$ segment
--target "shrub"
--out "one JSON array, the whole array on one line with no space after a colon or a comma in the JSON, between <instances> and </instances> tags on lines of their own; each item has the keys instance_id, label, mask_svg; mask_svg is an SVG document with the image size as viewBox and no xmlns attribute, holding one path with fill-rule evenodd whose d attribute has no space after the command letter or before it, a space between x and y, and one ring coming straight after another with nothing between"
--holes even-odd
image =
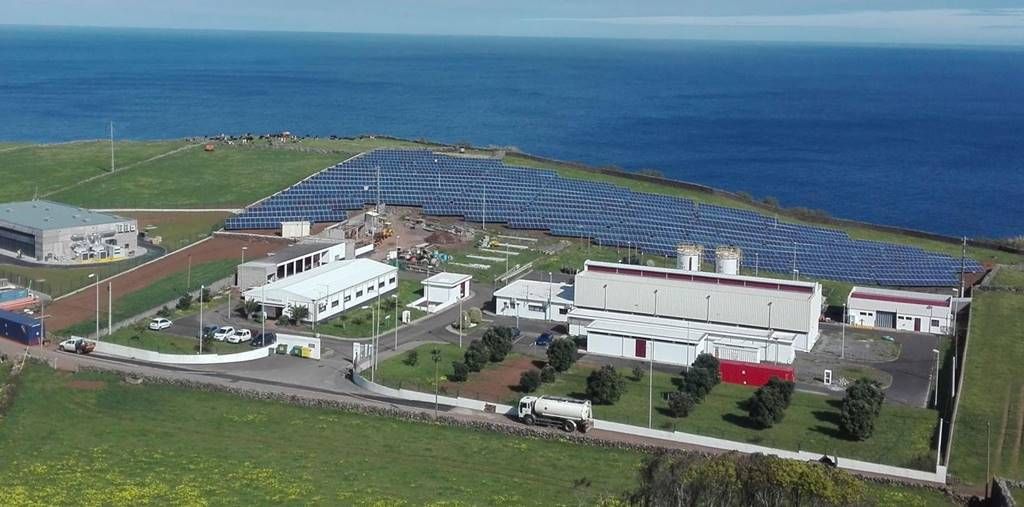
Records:
<instances>
[{"instance_id":1,"label":"shrub","mask_svg":"<svg viewBox=\"0 0 1024 507\"><path fill-rule=\"evenodd\" d=\"M556 371L561 372L567 371L576 362L576 347L574 342L568 339L560 338L553 340L548 347L547 354L548 362Z\"/></svg>"},{"instance_id":2,"label":"shrub","mask_svg":"<svg viewBox=\"0 0 1024 507\"><path fill-rule=\"evenodd\" d=\"M541 382L546 383L550 383L556 380L557 373L555 369L550 365L546 365L540 370L541 378Z\"/></svg>"},{"instance_id":3,"label":"shrub","mask_svg":"<svg viewBox=\"0 0 1024 507\"><path fill-rule=\"evenodd\" d=\"M632 369L631 374L632 372L632 378L636 381L640 381L644 378L645 372L644 368L640 365L635 365Z\"/></svg>"},{"instance_id":4,"label":"shrub","mask_svg":"<svg viewBox=\"0 0 1024 507\"><path fill-rule=\"evenodd\" d=\"M180 310L187 310L191 307L193 300L192 296L187 293L182 295L179 299L177 303L176 308Z\"/></svg>"},{"instance_id":5,"label":"shrub","mask_svg":"<svg viewBox=\"0 0 1024 507\"><path fill-rule=\"evenodd\" d=\"M585 336L579 335L571 337L571 340L574 342L578 349L587 349L587 337Z\"/></svg>"},{"instance_id":6,"label":"shrub","mask_svg":"<svg viewBox=\"0 0 1024 507\"><path fill-rule=\"evenodd\" d=\"M447 377L448 379L454 382L463 382L467 380L470 372L469 367L465 363L461 362L452 362L453 369L453 373Z\"/></svg>"},{"instance_id":7,"label":"shrub","mask_svg":"<svg viewBox=\"0 0 1024 507\"><path fill-rule=\"evenodd\" d=\"M473 307L468 310L469 321L475 324L479 324L483 319L481 308Z\"/></svg>"},{"instance_id":8,"label":"shrub","mask_svg":"<svg viewBox=\"0 0 1024 507\"><path fill-rule=\"evenodd\" d=\"M773 376L766 385L777 392L781 397L783 402L782 407L787 409L790 405L792 396L795 390L795 384L790 381L786 381Z\"/></svg>"},{"instance_id":9,"label":"shrub","mask_svg":"<svg viewBox=\"0 0 1024 507\"><path fill-rule=\"evenodd\" d=\"M620 399L625 389L625 381L620 373L617 372L615 368L609 365L605 365L598 369L591 372L587 379L586 392L587 396L594 402L600 404L612 404Z\"/></svg>"},{"instance_id":10,"label":"shrub","mask_svg":"<svg viewBox=\"0 0 1024 507\"><path fill-rule=\"evenodd\" d=\"M485 344L481 340L476 340L471 343L464 355L464 361L471 371L476 372L480 371L486 364L489 361L491 353Z\"/></svg>"},{"instance_id":11,"label":"shrub","mask_svg":"<svg viewBox=\"0 0 1024 507\"><path fill-rule=\"evenodd\" d=\"M293 306L291 310L291 315L290 319L292 324L296 325L300 323L309 317L309 310L307 306L303 305Z\"/></svg>"},{"instance_id":12,"label":"shrub","mask_svg":"<svg viewBox=\"0 0 1024 507\"><path fill-rule=\"evenodd\" d=\"M504 360L512 348L511 331L506 328L489 328L483 335L481 340L487 347L490 354L488 359L492 362L500 362ZM503 331L508 330L508 332Z\"/></svg>"},{"instance_id":13,"label":"shrub","mask_svg":"<svg viewBox=\"0 0 1024 507\"><path fill-rule=\"evenodd\" d=\"M720 365L719 360L710 354L706 353L702 353L697 356L692 366L699 368L703 368L712 374L713 382L712 386L721 383Z\"/></svg>"},{"instance_id":14,"label":"shrub","mask_svg":"<svg viewBox=\"0 0 1024 507\"><path fill-rule=\"evenodd\" d=\"M875 420L880 412L884 399L884 394L879 383L875 381L866 379L858 379L846 389L846 393L842 402L840 418L840 428L850 437L857 440L865 440L873 434Z\"/></svg>"},{"instance_id":15,"label":"shrub","mask_svg":"<svg viewBox=\"0 0 1024 507\"><path fill-rule=\"evenodd\" d=\"M674 417L687 417L692 411L696 404L696 402L690 394L685 392L673 392L668 394L668 407L670 414Z\"/></svg>"},{"instance_id":16,"label":"shrub","mask_svg":"<svg viewBox=\"0 0 1024 507\"><path fill-rule=\"evenodd\" d=\"M683 381L680 390L689 394L698 402L702 401L715 385L714 378L716 377L706 369L698 367L691 367L683 374Z\"/></svg>"},{"instance_id":17,"label":"shrub","mask_svg":"<svg viewBox=\"0 0 1024 507\"><path fill-rule=\"evenodd\" d=\"M409 366L415 366L418 362L418 351L414 349L407 352L407 353L403 361L403 363Z\"/></svg>"},{"instance_id":18,"label":"shrub","mask_svg":"<svg viewBox=\"0 0 1024 507\"><path fill-rule=\"evenodd\" d=\"M172 315L172 311L165 305L158 311L156 315L159 317L167 318L171 316Z\"/></svg>"},{"instance_id":19,"label":"shrub","mask_svg":"<svg viewBox=\"0 0 1024 507\"><path fill-rule=\"evenodd\" d=\"M536 369L532 369L521 373L519 384L519 390L524 393L530 393L535 391L541 385L542 381L541 372Z\"/></svg>"}]
</instances>

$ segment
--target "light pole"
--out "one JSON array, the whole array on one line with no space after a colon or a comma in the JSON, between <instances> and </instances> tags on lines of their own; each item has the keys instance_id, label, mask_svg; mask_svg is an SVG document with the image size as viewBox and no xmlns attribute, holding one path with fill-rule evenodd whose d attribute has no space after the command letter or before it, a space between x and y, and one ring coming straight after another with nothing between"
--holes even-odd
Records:
<instances>
[{"instance_id":1,"label":"light pole","mask_svg":"<svg viewBox=\"0 0 1024 507\"><path fill-rule=\"evenodd\" d=\"M398 345L398 331L399 325L398 316L399 298L397 294L391 296L395 302L395 309L394 316L395 320L394 323L395 327L394 334L394 350L397 351Z\"/></svg>"},{"instance_id":2,"label":"light pole","mask_svg":"<svg viewBox=\"0 0 1024 507\"><path fill-rule=\"evenodd\" d=\"M938 395L939 383L940 361L940 351L936 347L933 351L935 358L935 382L933 400L933 404L937 411L938 407Z\"/></svg>"},{"instance_id":3,"label":"light pole","mask_svg":"<svg viewBox=\"0 0 1024 507\"><path fill-rule=\"evenodd\" d=\"M205 337L203 329L203 313L204 307L203 294L205 291L205 285L201 285L200 297L200 301L199 308L200 306L199 319L199 331L198 335L199 339L199 353L202 354L203 341Z\"/></svg>"},{"instance_id":4,"label":"light pole","mask_svg":"<svg viewBox=\"0 0 1024 507\"><path fill-rule=\"evenodd\" d=\"M655 346L655 341L651 339L651 356L649 360L649 414L648 427L652 429L653 421L653 369Z\"/></svg>"},{"instance_id":5,"label":"light pole","mask_svg":"<svg viewBox=\"0 0 1024 507\"><path fill-rule=\"evenodd\" d=\"M658 316L657 306L658 300L658 291L656 288L653 292L654 304L653 312L653 316L656 317Z\"/></svg>"},{"instance_id":6,"label":"light pole","mask_svg":"<svg viewBox=\"0 0 1024 507\"><path fill-rule=\"evenodd\" d=\"M99 289L99 277L94 273L90 273L87 278L96 280L94 283L95 287L96 301L95 324L96 322L95 329L96 339L99 340L100 334L100 322Z\"/></svg>"},{"instance_id":7,"label":"light pole","mask_svg":"<svg viewBox=\"0 0 1024 507\"><path fill-rule=\"evenodd\" d=\"M546 312L546 320L551 321L551 309L552 289L553 283L552 272L549 272L548 298Z\"/></svg>"},{"instance_id":8,"label":"light pole","mask_svg":"<svg viewBox=\"0 0 1024 507\"><path fill-rule=\"evenodd\" d=\"M463 297L460 296L459 299L459 335L459 346L461 350L463 343L463 328L465 324L465 320L463 314Z\"/></svg>"},{"instance_id":9,"label":"light pole","mask_svg":"<svg viewBox=\"0 0 1024 507\"><path fill-rule=\"evenodd\" d=\"M608 285L604 283L603 287L604 293L604 306L603 310L607 312L607 293Z\"/></svg>"},{"instance_id":10,"label":"light pole","mask_svg":"<svg viewBox=\"0 0 1024 507\"><path fill-rule=\"evenodd\" d=\"M190 253L187 257L187 282L186 286L188 291L191 287L191 261L192 257Z\"/></svg>"},{"instance_id":11,"label":"light pole","mask_svg":"<svg viewBox=\"0 0 1024 507\"><path fill-rule=\"evenodd\" d=\"M706 323L710 323L710 302L711 296L710 294L705 296L706 302Z\"/></svg>"},{"instance_id":12,"label":"light pole","mask_svg":"<svg viewBox=\"0 0 1024 507\"><path fill-rule=\"evenodd\" d=\"M770 300L767 304L768 312L768 328L769 332L768 339L767 343L770 344L772 340L773 334L771 317L772 315L772 310L773 302ZM775 346L776 358L777 363L777 342ZM767 353L765 359L767 361Z\"/></svg>"},{"instance_id":13,"label":"light pole","mask_svg":"<svg viewBox=\"0 0 1024 507\"><path fill-rule=\"evenodd\" d=\"M244 264L245 262L245 253L248 247L246 246L242 246L241 249L241 264Z\"/></svg>"},{"instance_id":14,"label":"light pole","mask_svg":"<svg viewBox=\"0 0 1024 507\"><path fill-rule=\"evenodd\" d=\"M435 393L434 414L436 420L438 416L438 364L441 359L441 354L440 350L435 348L431 352L432 361L434 362L434 377Z\"/></svg>"},{"instance_id":15,"label":"light pole","mask_svg":"<svg viewBox=\"0 0 1024 507\"><path fill-rule=\"evenodd\" d=\"M844 302L843 307L843 312L842 319L843 317L842 330L841 355L841 359L845 359L845 334L847 322L847 306Z\"/></svg>"},{"instance_id":16,"label":"light pole","mask_svg":"<svg viewBox=\"0 0 1024 507\"><path fill-rule=\"evenodd\" d=\"M41 306L40 313L40 335L39 342L40 350L42 350L44 345L45 337L45 322L46 316L45 309L46 299L40 296L40 302ZM39 279L35 281L40 284L46 280L44 279Z\"/></svg>"},{"instance_id":17,"label":"light pole","mask_svg":"<svg viewBox=\"0 0 1024 507\"><path fill-rule=\"evenodd\" d=\"M108 282L108 331L107 336L110 336L112 333L112 282Z\"/></svg>"}]
</instances>

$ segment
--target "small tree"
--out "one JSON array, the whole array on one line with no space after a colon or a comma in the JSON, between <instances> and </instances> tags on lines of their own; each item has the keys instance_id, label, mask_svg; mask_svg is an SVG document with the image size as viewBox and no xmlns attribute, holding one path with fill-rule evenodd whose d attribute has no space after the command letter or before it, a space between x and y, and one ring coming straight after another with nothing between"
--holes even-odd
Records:
<instances>
[{"instance_id":1,"label":"small tree","mask_svg":"<svg viewBox=\"0 0 1024 507\"><path fill-rule=\"evenodd\" d=\"M552 341L547 350L548 364L555 368L556 371L561 372L567 371L575 363L577 350L574 342L568 339L560 338Z\"/></svg>"},{"instance_id":2,"label":"small tree","mask_svg":"<svg viewBox=\"0 0 1024 507\"><path fill-rule=\"evenodd\" d=\"M700 353L695 360L692 367L703 368L712 374L713 384L711 385L716 385L720 383L721 379L720 368L720 363L718 359L712 355L707 353Z\"/></svg>"},{"instance_id":3,"label":"small tree","mask_svg":"<svg viewBox=\"0 0 1024 507\"><path fill-rule=\"evenodd\" d=\"M489 328L483 335L482 340L490 352L489 360L492 362L499 362L503 361L512 349L512 342L511 337L499 332L497 328Z\"/></svg>"},{"instance_id":4,"label":"small tree","mask_svg":"<svg viewBox=\"0 0 1024 507\"><path fill-rule=\"evenodd\" d=\"M187 310L191 307L193 300L192 296L188 293L184 293L179 299L176 306L178 310L183 310L181 311Z\"/></svg>"},{"instance_id":5,"label":"small tree","mask_svg":"<svg viewBox=\"0 0 1024 507\"><path fill-rule=\"evenodd\" d=\"M260 303L252 299L248 299L243 302L242 309L243 313L246 318L251 318L259 312L261 307Z\"/></svg>"},{"instance_id":6,"label":"small tree","mask_svg":"<svg viewBox=\"0 0 1024 507\"><path fill-rule=\"evenodd\" d=\"M546 365L540 370L541 374L541 381L544 383L550 383L556 380L557 374L556 370L550 365Z\"/></svg>"},{"instance_id":7,"label":"small tree","mask_svg":"<svg viewBox=\"0 0 1024 507\"><path fill-rule=\"evenodd\" d=\"M696 402L690 394L685 392L673 392L668 394L668 407L669 411L674 418L687 417L692 411L696 404Z\"/></svg>"},{"instance_id":8,"label":"small tree","mask_svg":"<svg viewBox=\"0 0 1024 507\"><path fill-rule=\"evenodd\" d=\"M698 402L702 401L715 385L713 374L704 368L696 367L691 367L683 374L683 381L680 390L688 393Z\"/></svg>"},{"instance_id":9,"label":"small tree","mask_svg":"<svg viewBox=\"0 0 1024 507\"><path fill-rule=\"evenodd\" d=\"M769 388L774 390L781 398L783 408L788 408L790 404L792 396L795 390L795 386L794 382L781 379L773 376L766 385Z\"/></svg>"},{"instance_id":10,"label":"small tree","mask_svg":"<svg viewBox=\"0 0 1024 507\"><path fill-rule=\"evenodd\" d=\"M171 310L165 305L158 311L156 315L159 317L167 318L171 316L172 314Z\"/></svg>"},{"instance_id":11,"label":"small tree","mask_svg":"<svg viewBox=\"0 0 1024 507\"><path fill-rule=\"evenodd\" d=\"M875 420L880 412L884 398L884 394L879 383L875 381L866 379L859 379L848 387L841 406L840 427L847 435L857 440L865 440L873 434Z\"/></svg>"},{"instance_id":12,"label":"small tree","mask_svg":"<svg viewBox=\"0 0 1024 507\"><path fill-rule=\"evenodd\" d=\"M645 371L642 365L634 365L632 369L632 378L636 381L640 381L644 379Z\"/></svg>"},{"instance_id":13,"label":"small tree","mask_svg":"<svg viewBox=\"0 0 1024 507\"><path fill-rule=\"evenodd\" d=\"M452 326L457 329L462 329L464 330L470 327L471 322L468 311L465 311L460 314L460 317L458 321L453 323Z\"/></svg>"},{"instance_id":14,"label":"small tree","mask_svg":"<svg viewBox=\"0 0 1024 507\"><path fill-rule=\"evenodd\" d=\"M307 306L303 305L298 305L291 308L291 315L290 319L293 325L297 325L309 317L309 310Z\"/></svg>"},{"instance_id":15,"label":"small tree","mask_svg":"<svg viewBox=\"0 0 1024 507\"><path fill-rule=\"evenodd\" d=\"M468 310L469 321L474 324L478 324L482 322L483 316L481 309L476 307L473 307Z\"/></svg>"},{"instance_id":16,"label":"small tree","mask_svg":"<svg viewBox=\"0 0 1024 507\"><path fill-rule=\"evenodd\" d=\"M405 357L403 361L405 365L411 366L415 366L418 362L418 351L414 349L407 352Z\"/></svg>"},{"instance_id":17,"label":"small tree","mask_svg":"<svg viewBox=\"0 0 1024 507\"><path fill-rule=\"evenodd\" d=\"M491 353L485 344L481 340L476 340L471 343L464 355L464 361L471 371L476 372L480 371L487 363L490 359Z\"/></svg>"},{"instance_id":18,"label":"small tree","mask_svg":"<svg viewBox=\"0 0 1024 507\"><path fill-rule=\"evenodd\" d=\"M748 415L752 422L762 428L770 428L776 423L782 420L784 413L784 401L779 391L766 385L758 389L747 402Z\"/></svg>"},{"instance_id":19,"label":"small tree","mask_svg":"<svg viewBox=\"0 0 1024 507\"><path fill-rule=\"evenodd\" d=\"M519 391L525 393L530 393L539 388L542 382L541 371L536 369L532 369L521 373L519 384Z\"/></svg>"},{"instance_id":20,"label":"small tree","mask_svg":"<svg viewBox=\"0 0 1024 507\"><path fill-rule=\"evenodd\" d=\"M625 389L625 381L620 373L613 367L609 365L605 365L599 369L591 372L587 379L586 394L593 402L600 404L612 404L619 400Z\"/></svg>"},{"instance_id":21,"label":"small tree","mask_svg":"<svg viewBox=\"0 0 1024 507\"><path fill-rule=\"evenodd\" d=\"M452 362L453 369L453 373L448 377L450 381L457 382L463 382L467 380L470 372L469 367L465 363L461 362Z\"/></svg>"}]
</instances>

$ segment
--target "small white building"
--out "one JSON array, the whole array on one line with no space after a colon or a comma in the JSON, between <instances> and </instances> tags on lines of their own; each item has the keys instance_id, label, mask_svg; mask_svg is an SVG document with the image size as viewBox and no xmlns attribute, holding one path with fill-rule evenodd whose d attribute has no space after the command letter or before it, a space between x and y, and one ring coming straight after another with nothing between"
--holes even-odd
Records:
<instances>
[{"instance_id":1,"label":"small white building","mask_svg":"<svg viewBox=\"0 0 1024 507\"><path fill-rule=\"evenodd\" d=\"M948 295L876 288L854 287L851 291L847 301L846 317L848 324L887 329L924 332L936 334L948 334L951 328L952 316L953 294Z\"/></svg>"},{"instance_id":2,"label":"small white building","mask_svg":"<svg viewBox=\"0 0 1024 507\"><path fill-rule=\"evenodd\" d=\"M468 297L470 293L470 282L473 276L466 274L442 272L428 277L421 282L424 288L424 297L408 305L421 308L430 313L436 313L449 307Z\"/></svg>"},{"instance_id":3,"label":"small white building","mask_svg":"<svg viewBox=\"0 0 1024 507\"><path fill-rule=\"evenodd\" d=\"M527 319L567 322L569 312L573 304L573 286L565 283L551 283L539 281L520 279L494 292L495 311L497 315Z\"/></svg>"},{"instance_id":4,"label":"small white building","mask_svg":"<svg viewBox=\"0 0 1024 507\"><path fill-rule=\"evenodd\" d=\"M306 306L309 310L308 321L321 321L335 316L351 308L361 306L396 289L398 269L394 266L367 259L352 259L332 262L289 277L243 291L244 300L252 300L265 306L268 316L272 318L288 315L291 307Z\"/></svg>"}]
</instances>

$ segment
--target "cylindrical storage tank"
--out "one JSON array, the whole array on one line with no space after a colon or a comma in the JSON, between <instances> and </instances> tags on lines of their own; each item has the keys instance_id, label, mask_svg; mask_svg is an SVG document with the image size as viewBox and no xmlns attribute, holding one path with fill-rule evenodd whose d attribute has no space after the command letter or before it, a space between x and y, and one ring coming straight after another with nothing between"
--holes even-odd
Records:
<instances>
[{"instance_id":1,"label":"cylindrical storage tank","mask_svg":"<svg viewBox=\"0 0 1024 507\"><path fill-rule=\"evenodd\" d=\"M547 417L556 417L579 420L586 420L591 418L591 402L588 400L581 400L542 396L536 400L533 410L535 414Z\"/></svg>"},{"instance_id":2,"label":"cylindrical storage tank","mask_svg":"<svg viewBox=\"0 0 1024 507\"><path fill-rule=\"evenodd\" d=\"M695 272L701 270L701 260L703 249L700 245L686 244L680 244L677 248L677 268L682 270Z\"/></svg>"},{"instance_id":3,"label":"cylindrical storage tank","mask_svg":"<svg viewBox=\"0 0 1024 507\"><path fill-rule=\"evenodd\" d=\"M716 272L720 274L735 275L739 273L739 263L741 256L741 250L735 247L720 247L716 249Z\"/></svg>"}]
</instances>

